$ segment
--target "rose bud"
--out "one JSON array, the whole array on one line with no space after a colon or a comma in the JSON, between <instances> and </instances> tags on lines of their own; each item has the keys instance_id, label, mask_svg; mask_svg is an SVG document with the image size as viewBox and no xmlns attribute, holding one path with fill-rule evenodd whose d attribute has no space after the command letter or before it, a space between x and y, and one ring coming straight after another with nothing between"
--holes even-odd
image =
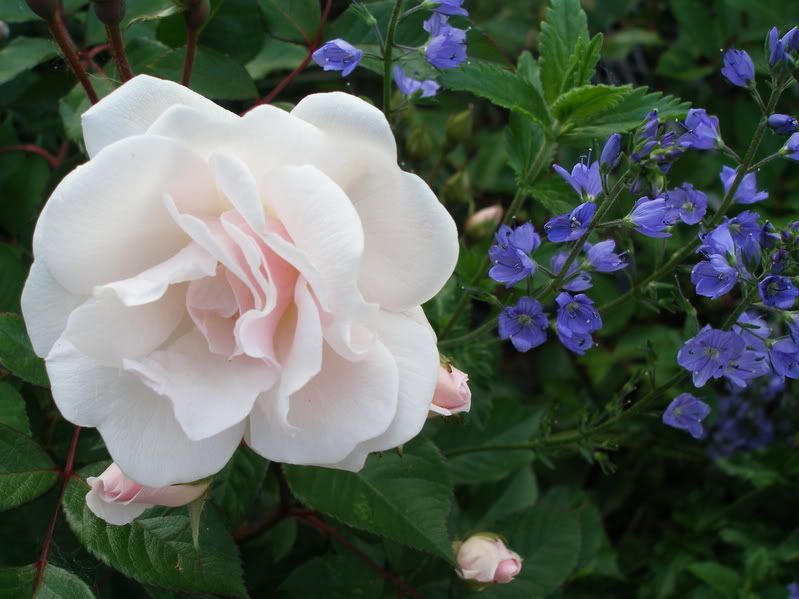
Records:
<instances>
[{"instance_id":1,"label":"rose bud","mask_svg":"<svg viewBox=\"0 0 799 599\"><path fill-rule=\"evenodd\" d=\"M494 205L477 211L467 219L464 230L467 236L472 239L477 240L486 238L493 234L502 221L504 212L502 206L498 205Z\"/></svg>"},{"instance_id":2,"label":"rose bud","mask_svg":"<svg viewBox=\"0 0 799 599\"><path fill-rule=\"evenodd\" d=\"M456 548L456 559L459 568L458 575L465 580L486 584L505 584L510 582L520 573L522 566L522 559L518 554L507 548L501 539L489 533L481 533L472 536Z\"/></svg>"},{"instance_id":3,"label":"rose bud","mask_svg":"<svg viewBox=\"0 0 799 599\"><path fill-rule=\"evenodd\" d=\"M451 365L441 365L439 372L439 378L430 408L431 412L444 416L450 416L457 413L469 411L471 406L471 392L468 385L468 375Z\"/></svg>"},{"instance_id":4,"label":"rose bud","mask_svg":"<svg viewBox=\"0 0 799 599\"><path fill-rule=\"evenodd\" d=\"M36 15L45 20L48 21L54 16L59 6L59 0L26 0L29 7Z\"/></svg>"},{"instance_id":5,"label":"rose bud","mask_svg":"<svg viewBox=\"0 0 799 599\"><path fill-rule=\"evenodd\" d=\"M126 477L116 464L112 463L99 477L90 477L86 480L91 488L86 497L87 506L98 517L113 525L124 525L130 523L148 508L157 505L171 507L177 507L188 504L202 496L208 487L208 483L193 485L172 485L159 488L145 487Z\"/></svg>"},{"instance_id":6,"label":"rose bud","mask_svg":"<svg viewBox=\"0 0 799 599\"><path fill-rule=\"evenodd\" d=\"M112 27L119 26L123 19L126 11L125 0L94 0L94 7L95 13L99 20L105 25Z\"/></svg>"}]
</instances>

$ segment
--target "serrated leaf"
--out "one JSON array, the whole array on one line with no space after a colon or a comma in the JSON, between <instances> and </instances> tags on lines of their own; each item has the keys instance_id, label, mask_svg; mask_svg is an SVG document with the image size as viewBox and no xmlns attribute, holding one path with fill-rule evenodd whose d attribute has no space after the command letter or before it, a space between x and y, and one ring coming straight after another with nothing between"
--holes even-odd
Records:
<instances>
[{"instance_id":1,"label":"serrated leaf","mask_svg":"<svg viewBox=\"0 0 799 599\"><path fill-rule=\"evenodd\" d=\"M471 60L457 69L448 70L441 73L440 80L443 86L456 91L465 91L487 99L498 106L519 112L542 125L546 131L551 125L552 118L541 94L530 81L516 73L487 62Z\"/></svg>"},{"instance_id":2,"label":"serrated leaf","mask_svg":"<svg viewBox=\"0 0 799 599\"><path fill-rule=\"evenodd\" d=\"M58 480L58 473L52 460L30 437L0 423L0 511L10 509L32 500L46 492Z\"/></svg>"},{"instance_id":3,"label":"serrated leaf","mask_svg":"<svg viewBox=\"0 0 799 599\"><path fill-rule=\"evenodd\" d=\"M229 528L233 528L242 522L253 503L265 479L269 462L244 445L237 449L224 469L215 476L211 494L211 498Z\"/></svg>"},{"instance_id":4,"label":"serrated leaf","mask_svg":"<svg viewBox=\"0 0 799 599\"><path fill-rule=\"evenodd\" d=\"M235 543L213 509L207 510L200 530L199 551L193 547L190 521L185 511L167 508L151 508L128 526L113 526L96 517L86 505L85 496L90 487L81 476L98 474L102 469L102 463L86 469L70 480L64 496L63 507L70 527L85 548L96 557L122 573L142 583L190 593L211 593L231 597L248 597L242 578L241 565Z\"/></svg>"},{"instance_id":5,"label":"serrated leaf","mask_svg":"<svg viewBox=\"0 0 799 599\"><path fill-rule=\"evenodd\" d=\"M478 518L473 526L473 530L489 530L495 522L508 516L533 507L538 499L538 487L535 475L532 468L523 468L507 480L491 485L482 485L476 489L473 502L480 507Z\"/></svg>"},{"instance_id":6,"label":"serrated leaf","mask_svg":"<svg viewBox=\"0 0 799 599\"><path fill-rule=\"evenodd\" d=\"M135 2L131 2L126 8L125 16L121 25L124 28L136 23L162 19L182 11L173 0L138 0Z\"/></svg>"},{"instance_id":7,"label":"serrated leaf","mask_svg":"<svg viewBox=\"0 0 799 599\"><path fill-rule=\"evenodd\" d=\"M597 33L590 41L580 38L577 49L573 58L574 65L571 69L571 80L568 87L578 87L589 84L592 78L597 64L600 58L604 39L602 33Z\"/></svg>"},{"instance_id":8,"label":"serrated leaf","mask_svg":"<svg viewBox=\"0 0 799 599\"><path fill-rule=\"evenodd\" d=\"M361 560L351 555L326 555L309 560L290 573L280 586L281 590L293 597L324 597L328 599L350 599L356 597L360 599L380 599L383 595L384 579Z\"/></svg>"},{"instance_id":9,"label":"serrated leaf","mask_svg":"<svg viewBox=\"0 0 799 599\"><path fill-rule=\"evenodd\" d=\"M275 37L289 41L309 43L315 37L319 24L321 16L320 2L316 0L293 0L289 3L278 0L258 0L266 19L270 33Z\"/></svg>"},{"instance_id":10,"label":"serrated leaf","mask_svg":"<svg viewBox=\"0 0 799 599\"><path fill-rule=\"evenodd\" d=\"M427 440L419 439L404 447L402 456L390 452L370 456L364 469L357 473L314 467L286 466L285 474L292 491L308 507L333 517L355 528L362 529L436 555L452 562L453 556L446 528L446 520L452 498L452 488L443 459L435 446Z\"/></svg>"},{"instance_id":11,"label":"serrated leaf","mask_svg":"<svg viewBox=\"0 0 799 599\"><path fill-rule=\"evenodd\" d=\"M28 70L45 61L57 56L57 49L53 42L48 39L39 38L17 37L10 42L7 46L0 51L0 84L6 83L21 73Z\"/></svg>"},{"instance_id":12,"label":"serrated leaf","mask_svg":"<svg viewBox=\"0 0 799 599\"><path fill-rule=\"evenodd\" d=\"M567 89L566 85L571 68L574 64L572 57L581 38L585 44L588 40L587 19L579 0L552 0L541 26L539 48L542 84L546 101L550 104Z\"/></svg>"},{"instance_id":13,"label":"serrated leaf","mask_svg":"<svg viewBox=\"0 0 799 599\"><path fill-rule=\"evenodd\" d=\"M35 354L28 337L22 317L16 314L2 313L0 317L0 364L15 375L29 383L48 388L49 382L43 360Z\"/></svg>"},{"instance_id":14,"label":"serrated leaf","mask_svg":"<svg viewBox=\"0 0 799 599\"><path fill-rule=\"evenodd\" d=\"M530 172L536 161L539 152L547 151L545 135L541 126L517 113L511 113L505 137L505 144L508 157L508 161L516 176L517 181L520 185L527 183L539 173ZM543 163L548 164L554 154L554 147L550 147L549 151L551 155L544 157Z\"/></svg>"},{"instance_id":15,"label":"serrated leaf","mask_svg":"<svg viewBox=\"0 0 799 599\"><path fill-rule=\"evenodd\" d=\"M14 387L5 382L0 382L0 424L5 425L17 431L27 435L31 434L29 422L24 399Z\"/></svg>"},{"instance_id":16,"label":"serrated leaf","mask_svg":"<svg viewBox=\"0 0 799 599\"><path fill-rule=\"evenodd\" d=\"M552 113L563 123L564 127L568 127L570 123L580 123L599 113L607 111L613 107L632 92L632 88L628 86L621 87L605 85L586 85L574 88L559 97L552 106Z\"/></svg>"},{"instance_id":17,"label":"serrated leaf","mask_svg":"<svg viewBox=\"0 0 799 599\"><path fill-rule=\"evenodd\" d=\"M0 312L18 312L20 308L20 296L28 270L27 264L23 258L23 253L20 247L0 242Z\"/></svg>"},{"instance_id":18,"label":"serrated leaf","mask_svg":"<svg viewBox=\"0 0 799 599\"><path fill-rule=\"evenodd\" d=\"M548 212L552 214L563 214L568 212L579 204L580 198L568 184L561 177L553 176L538 180L530 189L530 194L533 200L545 207Z\"/></svg>"},{"instance_id":19,"label":"serrated leaf","mask_svg":"<svg viewBox=\"0 0 799 599\"><path fill-rule=\"evenodd\" d=\"M251 77L243 66L228 56L214 50L200 46L197 50L191 81L191 88L198 93L207 97L220 100L238 100L251 99L257 97L257 91ZM171 52L156 62L152 69L154 73L162 77L176 81L181 80L185 51L183 47Z\"/></svg>"},{"instance_id":20,"label":"serrated leaf","mask_svg":"<svg viewBox=\"0 0 799 599\"><path fill-rule=\"evenodd\" d=\"M34 599L93 599L94 595L88 585L80 578L74 574L51 564L47 564L38 589ZM15 599L30 596L38 570L37 563L25 566L0 568L0 599Z\"/></svg>"}]
</instances>

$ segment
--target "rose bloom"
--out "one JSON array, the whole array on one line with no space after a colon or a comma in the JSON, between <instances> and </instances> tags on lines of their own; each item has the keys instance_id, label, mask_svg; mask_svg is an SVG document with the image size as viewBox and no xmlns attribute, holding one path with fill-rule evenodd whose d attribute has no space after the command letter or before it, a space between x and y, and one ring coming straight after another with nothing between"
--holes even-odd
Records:
<instances>
[{"instance_id":1,"label":"rose bloom","mask_svg":"<svg viewBox=\"0 0 799 599\"><path fill-rule=\"evenodd\" d=\"M34 350L45 359L55 401L65 418L80 426L97 427L120 470L143 486L158 487L201 479L221 470L242 440L268 460L359 470L370 452L389 449L411 440L423 426L438 378L439 360L435 337L419 306L437 293L454 270L458 249L456 225L424 181L398 167L395 138L381 111L344 92L310 95L289 112L263 105L240 117L175 83L139 75L83 114L83 134L90 161L63 178L43 210L34 234L34 261L22 298L23 312Z\"/></svg>"},{"instance_id":2,"label":"rose bloom","mask_svg":"<svg viewBox=\"0 0 799 599\"><path fill-rule=\"evenodd\" d=\"M463 412L469 412L471 405L471 391L468 385L468 375L455 367L442 365L439 370L438 384L435 390L430 408L431 413L444 416L449 416Z\"/></svg>"}]
</instances>

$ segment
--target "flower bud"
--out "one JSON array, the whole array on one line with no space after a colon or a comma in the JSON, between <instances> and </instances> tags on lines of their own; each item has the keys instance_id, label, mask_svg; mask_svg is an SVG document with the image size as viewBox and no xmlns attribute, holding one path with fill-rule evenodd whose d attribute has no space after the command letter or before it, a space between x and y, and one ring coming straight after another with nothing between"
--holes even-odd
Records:
<instances>
[{"instance_id":1,"label":"flower bud","mask_svg":"<svg viewBox=\"0 0 799 599\"><path fill-rule=\"evenodd\" d=\"M472 107L452 115L449 118L446 127L446 135L448 140L457 143L462 143L471 139L473 131L473 112Z\"/></svg>"},{"instance_id":2,"label":"flower bud","mask_svg":"<svg viewBox=\"0 0 799 599\"><path fill-rule=\"evenodd\" d=\"M609 171L616 167L620 158L621 148L621 142L622 136L618 133L614 133L609 137L604 146L600 158L600 166Z\"/></svg>"},{"instance_id":3,"label":"flower bud","mask_svg":"<svg viewBox=\"0 0 799 599\"><path fill-rule=\"evenodd\" d=\"M789 135L799 131L799 122L793 117L789 115L779 114L772 114L768 119L768 125L775 133Z\"/></svg>"},{"instance_id":4,"label":"flower bud","mask_svg":"<svg viewBox=\"0 0 799 599\"><path fill-rule=\"evenodd\" d=\"M29 7L35 14L46 21L51 21L60 5L60 0L26 0Z\"/></svg>"},{"instance_id":5,"label":"flower bud","mask_svg":"<svg viewBox=\"0 0 799 599\"><path fill-rule=\"evenodd\" d=\"M428 131L422 127L413 127L406 141L405 146L408 154L415 158L424 158L429 156L433 148L433 141Z\"/></svg>"},{"instance_id":6,"label":"flower bud","mask_svg":"<svg viewBox=\"0 0 799 599\"><path fill-rule=\"evenodd\" d=\"M477 211L468 218L465 224L464 231L469 238L476 240L484 239L490 236L497 228L501 224L504 212L502 206L498 205L494 205Z\"/></svg>"},{"instance_id":7,"label":"flower bud","mask_svg":"<svg viewBox=\"0 0 799 599\"><path fill-rule=\"evenodd\" d=\"M93 0L95 13L99 20L104 24L108 26L118 26L123 20L125 13L125 0Z\"/></svg>"},{"instance_id":8,"label":"flower bud","mask_svg":"<svg viewBox=\"0 0 799 599\"><path fill-rule=\"evenodd\" d=\"M722 75L732 84L741 87L747 87L753 82L755 75L755 69L753 61L747 52L733 48L726 51L723 57L724 66L721 70Z\"/></svg>"},{"instance_id":9,"label":"flower bud","mask_svg":"<svg viewBox=\"0 0 799 599\"><path fill-rule=\"evenodd\" d=\"M472 190L470 177L467 171L463 170L455 173L448 178L441 191L441 198L444 204L453 205L461 203L468 203L472 201Z\"/></svg>"},{"instance_id":10,"label":"flower bud","mask_svg":"<svg viewBox=\"0 0 799 599\"><path fill-rule=\"evenodd\" d=\"M131 522L148 508L157 505L171 507L177 507L191 503L203 495L208 487L208 483L198 484L173 485L159 488L145 487L126 477L117 464L113 463L98 477L88 477L87 482L91 488L86 497L86 504L95 515L112 525L123 525Z\"/></svg>"},{"instance_id":11,"label":"flower bud","mask_svg":"<svg viewBox=\"0 0 799 599\"><path fill-rule=\"evenodd\" d=\"M188 0L186 4L186 9L184 15L188 29L196 30L203 26L208 19L210 12L210 0Z\"/></svg>"},{"instance_id":12,"label":"flower bud","mask_svg":"<svg viewBox=\"0 0 799 599\"><path fill-rule=\"evenodd\" d=\"M472 536L456 548L456 559L459 568L458 575L465 580L486 584L505 584L510 582L520 573L522 566L522 560L519 555L506 547L502 540L489 533L480 533Z\"/></svg>"},{"instance_id":13,"label":"flower bud","mask_svg":"<svg viewBox=\"0 0 799 599\"><path fill-rule=\"evenodd\" d=\"M471 393L468 383L468 375L451 365L441 365L439 372L439 377L430 408L430 412L444 416L450 416L457 413L469 411L471 406Z\"/></svg>"}]
</instances>

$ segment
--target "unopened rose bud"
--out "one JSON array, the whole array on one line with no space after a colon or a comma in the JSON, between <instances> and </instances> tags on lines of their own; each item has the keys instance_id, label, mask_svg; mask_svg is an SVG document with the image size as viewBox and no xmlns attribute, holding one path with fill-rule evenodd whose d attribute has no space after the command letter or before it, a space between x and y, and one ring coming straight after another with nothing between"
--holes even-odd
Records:
<instances>
[{"instance_id":1,"label":"unopened rose bud","mask_svg":"<svg viewBox=\"0 0 799 599\"><path fill-rule=\"evenodd\" d=\"M29 7L35 14L46 21L50 21L54 16L60 4L60 0L26 0Z\"/></svg>"},{"instance_id":2,"label":"unopened rose bud","mask_svg":"<svg viewBox=\"0 0 799 599\"><path fill-rule=\"evenodd\" d=\"M205 24L210 14L210 0L186 0L186 10L184 14L186 21L188 27L193 30L197 30Z\"/></svg>"},{"instance_id":3,"label":"unopened rose bud","mask_svg":"<svg viewBox=\"0 0 799 599\"><path fill-rule=\"evenodd\" d=\"M111 27L118 26L122 21L125 15L125 0L93 0L95 13L100 21L104 24Z\"/></svg>"},{"instance_id":4,"label":"unopened rose bud","mask_svg":"<svg viewBox=\"0 0 799 599\"><path fill-rule=\"evenodd\" d=\"M468 375L451 365L441 365L439 372L439 377L430 408L432 413L444 416L450 416L457 413L468 412L471 406L471 393L468 383Z\"/></svg>"},{"instance_id":5,"label":"unopened rose bud","mask_svg":"<svg viewBox=\"0 0 799 599\"><path fill-rule=\"evenodd\" d=\"M148 508L157 505L171 507L177 507L188 504L202 496L209 484L185 485L174 485L158 488L145 487L127 478L116 464L112 463L99 477L88 477L87 482L91 488L86 497L87 506L98 517L113 525L122 525L130 523Z\"/></svg>"},{"instance_id":6,"label":"unopened rose bud","mask_svg":"<svg viewBox=\"0 0 799 599\"><path fill-rule=\"evenodd\" d=\"M473 112L472 107L452 115L448 119L446 127L446 135L448 140L457 143L462 143L471 139L473 131Z\"/></svg>"},{"instance_id":7,"label":"unopened rose bud","mask_svg":"<svg viewBox=\"0 0 799 599\"><path fill-rule=\"evenodd\" d=\"M504 212L500 205L494 205L477 211L468 218L465 224L464 230L467 236L472 239L477 240L488 238L497 228L501 224Z\"/></svg>"},{"instance_id":8,"label":"unopened rose bud","mask_svg":"<svg viewBox=\"0 0 799 599\"><path fill-rule=\"evenodd\" d=\"M489 533L481 533L472 536L460 545L456 544L456 559L459 568L458 575L465 580L485 584L505 584L510 582L520 573L522 566L522 559L518 554L507 548L501 539Z\"/></svg>"},{"instance_id":9,"label":"unopened rose bud","mask_svg":"<svg viewBox=\"0 0 799 599\"><path fill-rule=\"evenodd\" d=\"M455 173L447 179L441 191L441 198L444 204L453 205L465 203L470 203L472 200L472 192L470 176L466 170L462 170Z\"/></svg>"}]
</instances>

